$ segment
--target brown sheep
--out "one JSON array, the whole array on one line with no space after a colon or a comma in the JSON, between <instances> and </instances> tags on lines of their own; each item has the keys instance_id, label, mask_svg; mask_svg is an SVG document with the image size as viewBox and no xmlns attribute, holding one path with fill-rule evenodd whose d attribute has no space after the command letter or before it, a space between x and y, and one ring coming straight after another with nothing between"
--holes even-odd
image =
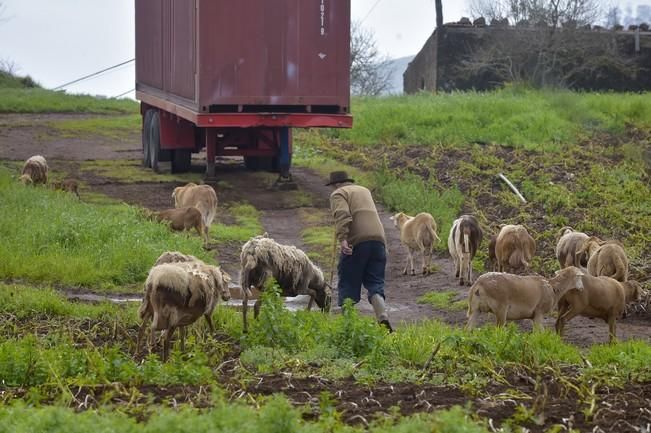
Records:
<instances>
[{"instance_id":1,"label":"brown sheep","mask_svg":"<svg viewBox=\"0 0 651 433\"><path fill-rule=\"evenodd\" d=\"M195 207L184 207L182 208L170 209L151 213L151 219L161 222L168 222L171 229L177 231L181 231L195 229L200 237L203 237L205 246L209 241L208 235L204 225L204 221L201 212Z\"/></svg>"},{"instance_id":2,"label":"brown sheep","mask_svg":"<svg viewBox=\"0 0 651 433\"><path fill-rule=\"evenodd\" d=\"M401 212L391 217L395 225L400 229L400 238L401 242L407 249L408 256L406 265L403 271L403 275L407 275L409 268L411 271L411 275L415 275L415 271L413 263L413 255L416 250L422 253L422 273L425 275L430 272L432 253L435 242L440 242L440 239L436 233L437 227L435 220L429 213L422 212L413 217Z\"/></svg>"},{"instance_id":3,"label":"brown sheep","mask_svg":"<svg viewBox=\"0 0 651 433\"><path fill-rule=\"evenodd\" d=\"M478 250L482 240L483 234L478 222L474 216L470 215L463 215L453 222L448 239L448 248L455 264L455 276L460 279L460 285L464 285L464 278L469 286L472 284L472 260Z\"/></svg>"},{"instance_id":4,"label":"brown sheep","mask_svg":"<svg viewBox=\"0 0 651 433\"><path fill-rule=\"evenodd\" d=\"M21 175L19 179L23 184L28 185L47 184L48 178L48 166L44 157L40 155L36 155L27 159L22 169Z\"/></svg>"},{"instance_id":5,"label":"brown sheep","mask_svg":"<svg viewBox=\"0 0 651 433\"><path fill-rule=\"evenodd\" d=\"M580 251L584 241L588 239L588 235L584 233L575 231L570 227L564 227L559 231L559 236L555 250L555 253L560 265L561 269L571 266L581 267L585 268L587 265L587 260L580 254L576 254Z\"/></svg>"},{"instance_id":6,"label":"brown sheep","mask_svg":"<svg viewBox=\"0 0 651 433\"><path fill-rule=\"evenodd\" d=\"M205 238L209 240L209 233L210 227L216 215L218 202L217 196L214 189L208 185L197 185L193 183L189 183L182 187L178 187L174 189L172 196L174 200L175 208L192 207L196 207L201 213L203 219Z\"/></svg>"},{"instance_id":7,"label":"brown sheep","mask_svg":"<svg viewBox=\"0 0 651 433\"><path fill-rule=\"evenodd\" d=\"M585 240L577 255L586 253L588 258L587 267L588 273L593 276L607 276L615 279L621 282L627 281L629 269L629 262L623 246L620 242L612 240L608 241L601 241L599 238L591 237Z\"/></svg>"},{"instance_id":8,"label":"brown sheep","mask_svg":"<svg viewBox=\"0 0 651 433\"><path fill-rule=\"evenodd\" d=\"M50 184L52 189L71 193L76 195L79 200L80 196L78 190L78 184L77 180L68 178L61 181L55 181Z\"/></svg>"},{"instance_id":9,"label":"brown sheep","mask_svg":"<svg viewBox=\"0 0 651 433\"><path fill-rule=\"evenodd\" d=\"M524 226L520 225L504 225L501 229L496 239L495 252L499 272L511 270L512 272L523 271L529 268L531 260L535 253L536 247L535 241Z\"/></svg>"},{"instance_id":10,"label":"brown sheep","mask_svg":"<svg viewBox=\"0 0 651 433\"><path fill-rule=\"evenodd\" d=\"M183 262L181 263L169 263L156 266L151 269L144 287L144 298L138 312L142 323L138 333L137 348L139 352L146 329L147 324L151 319L151 345L154 345L156 331L165 331L162 352L162 358L165 362L169 355L171 339L176 328L181 328L181 351L185 349L186 326L190 325L203 315L207 321L211 334L214 330L211 316L220 296L225 301L231 298L228 288L229 276L216 267L197 262Z\"/></svg>"},{"instance_id":11,"label":"brown sheep","mask_svg":"<svg viewBox=\"0 0 651 433\"><path fill-rule=\"evenodd\" d=\"M496 254L495 250L497 238L497 235L492 235L490 238L488 246L488 259L490 266L490 270L494 272L496 272L498 267L497 262Z\"/></svg>"},{"instance_id":12,"label":"brown sheep","mask_svg":"<svg viewBox=\"0 0 651 433\"><path fill-rule=\"evenodd\" d=\"M502 326L509 320L532 319L535 327L542 328L544 315L552 311L561 297L571 290L583 290L581 277L585 274L575 267L568 267L558 272L556 276L548 280L539 275L525 276L492 272L481 275L470 289L467 329L472 329L475 325L480 312L491 312L495 315L497 326Z\"/></svg>"},{"instance_id":13,"label":"brown sheep","mask_svg":"<svg viewBox=\"0 0 651 433\"><path fill-rule=\"evenodd\" d=\"M613 342L616 338L616 320L623 314L628 303L641 300L642 296L642 289L639 283L631 281L621 283L612 278L604 276L597 277L585 274L582 278L584 290L567 292L558 302L558 316L555 327L558 334L562 335L565 323L578 315L591 318L601 318L609 324L609 341Z\"/></svg>"}]
</instances>

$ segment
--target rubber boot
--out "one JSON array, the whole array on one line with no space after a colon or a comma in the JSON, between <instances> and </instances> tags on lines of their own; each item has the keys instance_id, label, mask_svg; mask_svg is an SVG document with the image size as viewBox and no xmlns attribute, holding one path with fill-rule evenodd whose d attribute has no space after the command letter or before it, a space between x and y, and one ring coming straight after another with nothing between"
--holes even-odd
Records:
<instances>
[{"instance_id":1,"label":"rubber boot","mask_svg":"<svg viewBox=\"0 0 651 433\"><path fill-rule=\"evenodd\" d=\"M372 296L370 300L371 304L372 305L377 319L380 324L386 326L390 333L394 331L390 324L386 310L385 302L383 297L377 294Z\"/></svg>"}]
</instances>

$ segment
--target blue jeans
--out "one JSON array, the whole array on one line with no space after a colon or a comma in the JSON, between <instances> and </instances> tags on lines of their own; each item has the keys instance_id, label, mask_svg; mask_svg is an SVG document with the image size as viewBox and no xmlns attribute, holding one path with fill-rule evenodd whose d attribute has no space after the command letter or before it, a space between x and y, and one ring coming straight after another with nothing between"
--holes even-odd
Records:
<instances>
[{"instance_id":1,"label":"blue jeans","mask_svg":"<svg viewBox=\"0 0 651 433\"><path fill-rule=\"evenodd\" d=\"M366 241L353 246L353 255L345 255L341 254L338 266L338 305L342 306L345 299L351 298L355 304L360 301L362 283L367 290L369 302L372 296L378 294L384 298L384 286L386 259L386 253L385 246L382 242L376 241Z\"/></svg>"}]
</instances>

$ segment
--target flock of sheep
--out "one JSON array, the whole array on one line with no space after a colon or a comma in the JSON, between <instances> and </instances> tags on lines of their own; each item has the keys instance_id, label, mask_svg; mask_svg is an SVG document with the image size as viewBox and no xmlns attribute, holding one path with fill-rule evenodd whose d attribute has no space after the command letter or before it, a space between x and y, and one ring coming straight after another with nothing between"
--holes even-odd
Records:
<instances>
[{"instance_id":1,"label":"flock of sheep","mask_svg":"<svg viewBox=\"0 0 651 433\"><path fill-rule=\"evenodd\" d=\"M611 340L615 338L615 321L624 311L627 303L641 299L642 291L640 284L628 280L628 261L623 246L618 241L603 241L567 227L562 229L555 252L561 268L552 279L536 275L517 275L527 270L536 249L535 241L523 225L503 225L498 235L492 237L489 243L489 257L493 264L493 271L482 275L472 284L472 260L481 244L483 233L476 217L464 214L453 222L448 239L448 248L455 265L455 273L461 285L472 285L469 292L468 328L475 327L480 312L493 312L499 326L509 320L532 319L536 327L542 327L544 316L558 306L556 329L561 334L566 322L578 315L603 319L608 322ZM231 277L218 267L207 264L195 257L177 252L165 252L159 257L149 273L144 286L144 297L138 312L142 322L139 332L137 346L139 351L148 325L151 329L150 345L154 345L156 331L163 331L162 357L167 360L172 335L179 327L183 349L187 327L203 316L213 331L211 315L220 298L224 301L230 300L229 284ZM243 245L240 258L243 316L243 330L247 331L247 308L252 288L262 292L266 280L272 276L278 283L284 296L310 295L309 310L314 302L324 311L329 310L332 289L325 280L323 273L304 252L293 246L279 244L265 234L251 239ZM195 229L208 246L210 227L217 213L217 196L212 186L191 183L173 190L174 209L147 213L150 219L168 223L173 230ZM391 218L400 231L400 238L409 255L403 273L415 275L413 254L420 251L423 259L422 270L424 274L429 273L434 245L440 241L435 220L429 213L421 213L413 217L400 212ZM43 156L33 156L26 161L20 179L24 184L47 184L47 164ZM70 180L58 186L77 194L76 181ZM260 299L254 304L254 317L259 315Z\"/></svg>"},{"instance_id":2,"label":"flock of sheep","mask_svg":"<svg viewBox=\"0 0 651 433\"><path fill-rule=\"evenodd\" d=\"M470 284L467 328L472 329L476 324L480 312L494 313L498 327L508 320L532 319L535 327L542 328L544 316L558 306L558 313L555 327L558 333L562 334L565 323L578 315L605 320L609 326L610 342L616 338L616 320L623 314L628 303L640 301L644 292L638 282L628 280L629 262L622 244L615 240L604 241L564 226L560 231L555 253L561 268L553 278L545 278L539 275L517 275L527 271L536 250L536 242L523 225L503 225L498 234L490 239L488 251L494 270L482 275L472 284L472 260L480 246L483 234L477 219L471 215L464 215L453 222L448 239L448 248L455 265L455 273L461 285ZM427 273L435 239L436 224L430 214L422 213L412 218L400 212L392 217L401 232L401 240L408 250L408 261L403 274L410 267L413 276L413 252L420 251L423 255L423 273Z\"/></svg>"}]
</instances>

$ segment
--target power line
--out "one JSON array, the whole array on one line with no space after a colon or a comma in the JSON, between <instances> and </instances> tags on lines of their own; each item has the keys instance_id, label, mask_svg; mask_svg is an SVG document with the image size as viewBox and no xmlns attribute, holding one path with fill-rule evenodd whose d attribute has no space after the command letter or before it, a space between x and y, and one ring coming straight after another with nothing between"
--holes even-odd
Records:
<instances>
[{"instance_id":1,"label":"power line","mask_svg":"<svg viewBox=\"0 0 651 433\"><path fill-rule=\"evenodd\" d=\"M131 59L101 70L94 73L90 74L69 82L56 87L52 90L57 90L79 82L96 76L103 73L119 67L130 63L135 61L135 57Z\"/></svg>"},{"instance_id":2,"label":"power line","mask_svg":"<svg viewBox=\"0 0 651 433\"><path fill-rule=\"evenodd\" d=\"M360 24L364 22L370 15L373 11L379 4L382 0L377 0L364 17L360 22Z\"/></svg>"},{"instance_id":3,"label":"power line","mask_svg":"<svg viewBox=\"0 0 651 433\"><path fill-rule=\"evenodd\" d=\"M111 98L116 99L126 95L136 90L137 89L133 88L129 90L116 96L115 96Z\"/></svg>"}]
</instances>

